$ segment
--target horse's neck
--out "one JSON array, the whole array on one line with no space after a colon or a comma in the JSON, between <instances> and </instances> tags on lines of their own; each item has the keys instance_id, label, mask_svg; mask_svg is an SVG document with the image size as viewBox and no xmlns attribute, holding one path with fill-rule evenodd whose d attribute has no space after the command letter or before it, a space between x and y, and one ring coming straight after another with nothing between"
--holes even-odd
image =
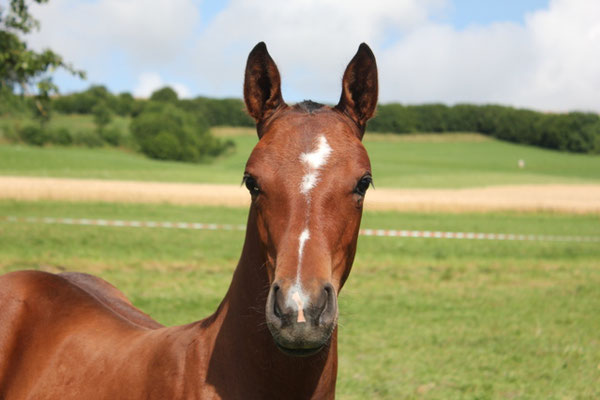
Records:
<instances>
[{"instance_id":1,"label":"horse's neck","mask_svg":"<svg viewBox=\"0 0 600 400\"><path fill-rule=\"evenodd\" d=\"M241 256L234 274L228 291L217 312L218 318L222 318L223 324L231 324L225 326L244 330L240 332L259 334L262 336L270 334L265 324L264 310L269 288L269 281L265 256L260 248L260 243L253 209L251 209L248 221L244 245ZM223 331L226 327L222 327L218 330Z\"/></svg>"},{"instance_id":2,"label":"horse's neck","mask_svg":"<svg viewBox=\"0 0 600 400\"><path fill-rule=\"evenodd\" d=\"M316 394L326 398L333 394L337 364L337 334L332 335L330 346L315 356L304 358L287 357L278 350L266 325L264 310L269 288L266 260L261 250L254 212L251 208L248 222L245 241L241 257L233 277L230 287L217 312L209 319L211 323L208 332L215 336L206 377L208 383L214 386L220 392L231 394L235 387L248 387L265 391L255 397L270 397L279 392L289 398L309 398ZM242 397L251 398L255 396L246 392ZM232 384L232 379L240 384Z\"/></svg>"}]
</instances>

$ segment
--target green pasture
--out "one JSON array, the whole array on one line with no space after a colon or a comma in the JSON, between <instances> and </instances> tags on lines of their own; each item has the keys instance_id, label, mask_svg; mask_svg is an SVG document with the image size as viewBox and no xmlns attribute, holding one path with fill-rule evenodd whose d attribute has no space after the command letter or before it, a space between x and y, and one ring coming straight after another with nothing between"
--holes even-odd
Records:
<instances>
[{"instance_id":1,"label":"green pasture","mask_svg":"<svg viewBox=\"0 0 600 400\"><path fill-rule=\"evenodd\" d=\"M419 188L450 188L510 184L563 183L600 183L600 156L565 153L499 141L476 134L429 134L411 135L377 134L366 132L365 143L371 158L375 185L380 187ZM153 160L124 149L69 147L48 147L42 148L20 145L0 144L0 175L41 176L179 182L195 182L239 184L245 163L257 139L251 128L214 128L217 136L229 138L235 142L235 148L226 154L201 164L194 164ZM50 123L94 128L89 116L56 116ZM126 126L127 120L122 118L113 122ZM525 160L525 168L518 168L518 160Z\"/></svg>"},{"instance_id":2,"label":"green pasture","mask_svg":"<svg viewBox=\"0 0 600 400\"><path fill-rule=\"evenodd\" d=\"M352 274L340 297L340 363L337 394L339 399L600 399L600 269L600 243L552 242L527 242L361 237ZM243 232L53 225L0 221L0 272L26 268L54 271L75 270L97 274L123 290L136 305L164 324L180 324L205 317L215 309L226 290L242 246ZM600 235L600 216L544 213L428 214L380 212L364 214L362 227L560 235ZM163 221L185 221L245 224L247 210L209 207L189 206L0 201L0 216L75 217Z\"/></svg>"}]
</instances>

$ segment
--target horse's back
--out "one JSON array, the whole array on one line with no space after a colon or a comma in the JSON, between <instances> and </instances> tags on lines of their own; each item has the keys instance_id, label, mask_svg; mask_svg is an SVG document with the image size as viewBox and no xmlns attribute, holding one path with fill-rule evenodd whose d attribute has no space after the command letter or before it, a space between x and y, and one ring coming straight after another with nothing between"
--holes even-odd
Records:
<instances>
[{"instance_id":1,"label":"horse's back","mask_svg":"<svg viewBox=\"0 0 600 400\"><path fill-rule=\"evenodd\" d=\"M62 305L71 308L84 305L88 306L93 305L100 309L104 308L108 311L129 322L141 327L155 329L163 326L135 307L122 292L106 281L98 277L84 273L70 272L55 274L39 271L17 271L0 277L0 302L23 302L39 306L43 304L52 305L64 299L66 303Z\"/></svg>"},{"instance_id":2,"label":"horse's back","mask_svg":"<svg viewBox=\"0 0 600 400\"><path fill-rule=\"evenodd\" d=\"M105 306L123 318L133 323L142 327L153 329L159 328L163 326L135 307L124 294L108 282L98 277L84 273L72 272L65 272L58 275L82 289L95 298Z\"/></svg>"}]
</instances>

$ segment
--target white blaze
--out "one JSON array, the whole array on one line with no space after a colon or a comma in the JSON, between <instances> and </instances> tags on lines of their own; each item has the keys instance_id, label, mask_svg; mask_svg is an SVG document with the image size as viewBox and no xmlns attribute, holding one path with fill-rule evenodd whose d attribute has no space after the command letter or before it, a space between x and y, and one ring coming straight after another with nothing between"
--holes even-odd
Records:
<instances>
[{"instance_id":1,"label":"white blaze","mask_svg":"<svg viewBox=\"0 0 600 400\"><path fill-rule=\"evenodd\" d=\"M302 178L300 185L300 192L306 197L306 201L310 204L310 191L318 184L320 170L326 163L328 158L332 151L325 137L322 135L318 137L317 148L311 152L301 154L300 159L305 166L305 174ZM307 225L299 235L298 262L296 281L290 292L287 301L289 307L295 306L298 311L297 318L297 322L301 323L305 322L304 311L303 309L308 300L306 295L303 291L300 282L300 273L304 250L306 242L310 239L310 232ZM307 210L307 222L309 219L309 215Z\"/></svg>"},{"instance_id":2,"label":"white blaze","mask_svg":"<svg viewBox=\"0 0 600 400\"><path fill-rule=\"evenodd\" d=\"M300 264L302 259L304 247L306 242L310 237L310 233L308 229L304 229L300 235L299 238L298 260L298 264Z\"/></svg>"},{"instance_id":3,"label":"white blaze","mask_svg":"<svg viewBox=\"0 0 600 400\"><path fill-rule=\"evenodd\" d=\"M307 173L303 176L301 184L301 193L307 195L308 195L311 189L314 188L318 180L320 168L325 164L332 150L325 137L321 135L318 139L317 149L311 152L301 154L300 158L307 167Z\"/></svg>"},{"instance_id":4,"label":"white blaze","mask_svg":"<svg viewBox=\"0 0 600 400\"><path fill-rule=\"evenodd\" d=\"M315 173L311 173L309 172L303 176L301 186L301 193L306 195L315 186L317 182L317 176L319 176Z\"/></svg>"}]
</instances>

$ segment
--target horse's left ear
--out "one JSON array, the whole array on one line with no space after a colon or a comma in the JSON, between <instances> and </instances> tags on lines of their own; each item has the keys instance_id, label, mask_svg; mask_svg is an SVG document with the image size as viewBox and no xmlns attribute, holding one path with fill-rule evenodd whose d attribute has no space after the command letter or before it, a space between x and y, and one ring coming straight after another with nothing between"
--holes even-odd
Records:
<instances>
[{"instance_id":1,"label":"horse's left ear","mask_svg":"<svg viewBox=\"0 0 600 400\"><path fill-rule=\"evenodd\" d=\"M259 124L270 116L280 105L285 105L281 93L281 83L279 71L275 63L268 53L267 48L264 42L259 42L250 53L248 57L245 73L244 88L244 99L248 112L256 121Z\"/></svg>"},{"instance_id":2,"label":"horse's left ear","mask_svg":"<svg viewBox=\"0 0 600 400\"><path fill-rule=\"evenodd\" d=\"M345 71L342 83L342 92L340 100L338 104L335 108L344 113L354 120L360 129L360 134L359 138L362 139L367 121L374 115L377 104L378 92L378 77L375 56L367 44L362 43L359 48L356 54L350 62Z\"/></svg>"}]
</instances>

